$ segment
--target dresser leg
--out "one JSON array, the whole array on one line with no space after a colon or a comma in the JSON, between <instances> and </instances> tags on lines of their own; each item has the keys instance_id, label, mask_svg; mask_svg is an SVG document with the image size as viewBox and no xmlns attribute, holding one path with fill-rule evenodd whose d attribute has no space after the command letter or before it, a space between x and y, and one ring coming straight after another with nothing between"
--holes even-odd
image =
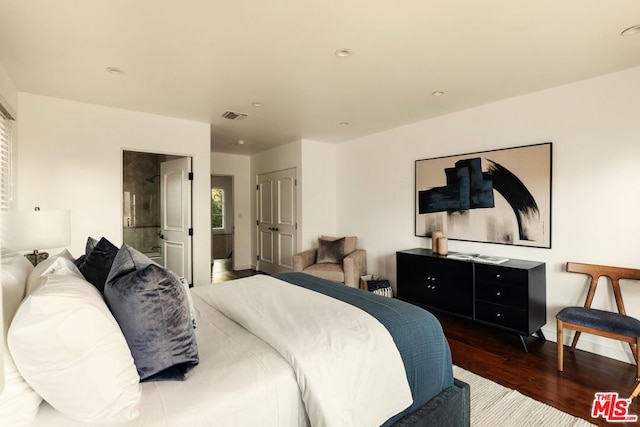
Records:
<instances>
[{"instance_id":1,"label":"dresser leg","mask_svg":"<svg viewBox=\"0 0 640 427\"><path fill-rule=\"evenodd\" d=\"M528 353L528 347L524 338L524 336L520 335L518 335L522 347L524 352Z\"/></svg>"}]
</instances>

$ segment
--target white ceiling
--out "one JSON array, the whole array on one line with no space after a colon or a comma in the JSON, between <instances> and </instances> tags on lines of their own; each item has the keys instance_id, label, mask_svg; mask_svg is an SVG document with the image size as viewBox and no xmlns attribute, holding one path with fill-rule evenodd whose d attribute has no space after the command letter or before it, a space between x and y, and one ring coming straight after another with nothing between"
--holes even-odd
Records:
<instances>
[{"instance_id":1,"label":"white ceiling","mask_svg":"<svg viewBox=\"0 0 640 427\"><path fill-rule=\"evenodd\" d=\"M303 138L328 142L337 142L510 97L640 65L640 36L620 37L621 30L640 23L640 0L412 0L394 1L368 0L173 0L0 0L0 61L20 91L205 122L212 124L212 151L249 154ZM250 115L243 121L230 121L219 116L227 109ZM338 58L333 52L344 47L352 51L350 58ZM124 75L108 74L106 67L122 68ZM239 138L246 141L245 145L230 145ZM431 96L433 91L445 91L445 96ZM251 106L254 101L265 103L262 107Z\"/></svg>"}]
</instances>

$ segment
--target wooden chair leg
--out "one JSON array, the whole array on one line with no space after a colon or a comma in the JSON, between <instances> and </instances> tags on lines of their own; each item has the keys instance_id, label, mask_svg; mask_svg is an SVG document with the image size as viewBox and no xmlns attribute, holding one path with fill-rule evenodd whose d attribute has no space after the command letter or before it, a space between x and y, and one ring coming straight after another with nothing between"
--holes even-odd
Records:
<instances>
[{"instance_id":1,"label":"wooden chair leg","mask_svg":"<svg viewBox=\"0 0 640 427\"><path fill-rule=\"evenodd\" d=\"M557 371L562 372L563 370L563 322L557 319Z\"/></svg>"},{"instance_id":2,"label":"wooden chair leg","mask_svg":"<svg viewBox=\"0 0 640 427\"><path fill-rule=\"evenodd\" d=\"M632 345L632 349L636 363L636 369L637 371L636 376L636 380L640 382L640 364L638 358L638 346L640 342L640 337L636 337L636 343L634 344L630 344ZM637 390L640 386L640 383L636 388Z\"/></svg>"},{"instance_id":3,"label":"wooden chair leg","mask_svg":"<svg viewBox=\"0 0 640 427\"><path fill-rule=\"evenodd\" d=\"M632 400L640 394L640 382L637 382L637 383L629 398L630 399Z\"/></svg>"},{"instance_id":4,"label":"wooden chair leg","mask_svg":"<svg viewBox=\"0 0 640 427\"><path fill-rule=\"evenodd\" d=\"M571 348L571 352L574 352L578 342L579 336L580 338L581 333L580 331L576 331L572 341Z\"/></svg>"}]
</instances>

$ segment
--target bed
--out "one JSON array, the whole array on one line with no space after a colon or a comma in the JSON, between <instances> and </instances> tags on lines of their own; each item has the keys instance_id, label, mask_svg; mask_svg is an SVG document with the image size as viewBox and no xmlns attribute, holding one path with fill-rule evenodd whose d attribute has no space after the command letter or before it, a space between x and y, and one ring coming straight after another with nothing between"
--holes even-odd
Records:
<instances>
[{"instance_id":1,"label":"bed","mask_svg":"<svg viewBox=\"0 0 640 427\"><path fill-rule=\"evenodd\" d=\"M469 426L469 386L453 378L450 351L438 321L425 310L406 303L299 273L286 273L274 277L259 275L215 285L197 286L190 291L197 326L194 331L199 360L187 371L184 381L162 381L126 382L126 390L130 395L127 419L92 420L91 425L152 426L238 426L377 425L418 426L426 425ZM0 414L20 414L15 425L47 426L85 426L89 424L69 415L69 411L42 399L20 376L22 369L16 369L4 338L4 389L0 394ZM2 250L3 339L11 325L10 339L17 334L14 317L33 271L22 256ZM83 385L56 391L56 395L75 392L71 414L80 405L76 400L88 399L92 404L100 386ZM41 275L40 281L53 288L67 272L59 266L56 271ZM28 388L28 397L7 396L21 379L21 393ZM91 299L100 294L86 287ZM108 370L111 364L102 360L100 366ZM75 287L84 287L74 278Z\"/></svg>"}]
</instances>

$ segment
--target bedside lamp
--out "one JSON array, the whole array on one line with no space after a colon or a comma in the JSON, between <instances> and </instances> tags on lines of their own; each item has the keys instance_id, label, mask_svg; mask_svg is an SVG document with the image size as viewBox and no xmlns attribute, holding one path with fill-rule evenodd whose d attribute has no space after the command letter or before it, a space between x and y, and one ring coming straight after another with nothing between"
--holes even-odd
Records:
<instances>
[{"instance_id":1,"label":"bedside lamp","mask_svg":"<svg viewBox=\"0 0 640 427\"><path fill-rule=\"evenodd\" d=\"M48 258L49 254L45 252L39 252L39 248L45 249L63 247L70 244L70 218L69 211L43 211L36 207L34 211L23 212L11 211L2 212L2 239L0 243L2 247L18 251L25 250L32 250L33 252L24 256L35 265Z\"/></svg>"}]
</instances>

